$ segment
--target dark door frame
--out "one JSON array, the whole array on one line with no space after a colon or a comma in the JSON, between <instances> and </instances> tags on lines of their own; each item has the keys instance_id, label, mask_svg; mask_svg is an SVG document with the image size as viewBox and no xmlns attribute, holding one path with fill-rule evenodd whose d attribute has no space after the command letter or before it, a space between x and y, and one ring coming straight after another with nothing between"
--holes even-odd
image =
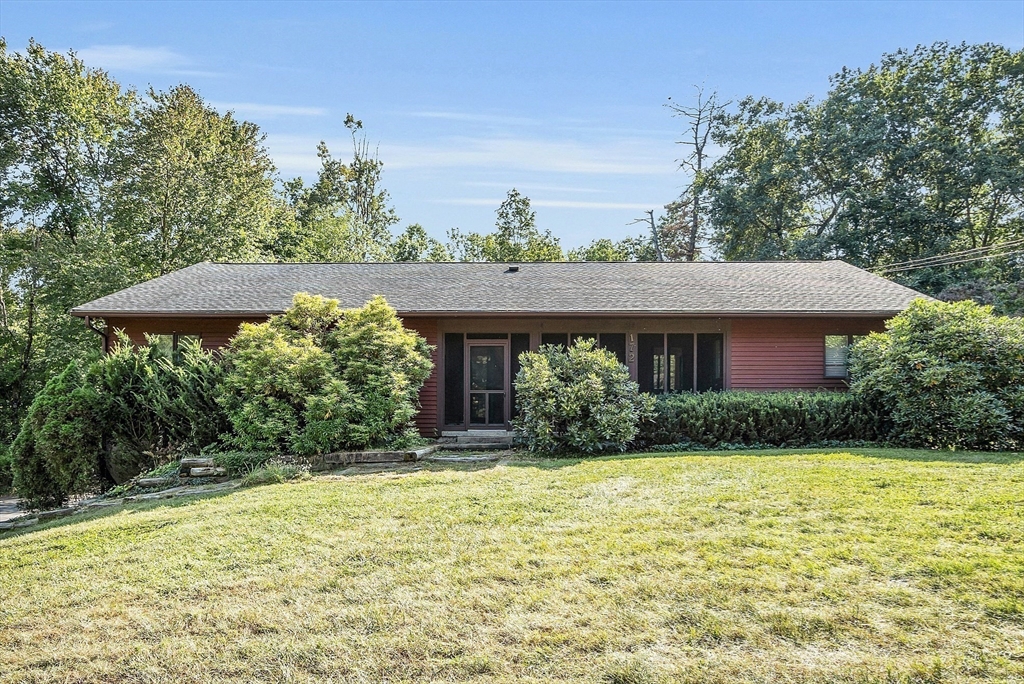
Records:
<instances>
[{"instance_id":1,"label":"dark door frame","mask_svg":"<svg viewBox=\"0 0 1024 684\"><path fill-rule=\"evenodd\" d=\"M464 429L500 430L509 428L510 372L510 343L509 339L488 340L484 339L464 339ZM503 388L502 392L504 396L502 422L500 426L494 423L483 425L471 423L470 403L471 383L470 353L473 346L482 347L501 347L503 356ZM492 390L488 393L497 393Z\"/></svg>"}]
</instances>

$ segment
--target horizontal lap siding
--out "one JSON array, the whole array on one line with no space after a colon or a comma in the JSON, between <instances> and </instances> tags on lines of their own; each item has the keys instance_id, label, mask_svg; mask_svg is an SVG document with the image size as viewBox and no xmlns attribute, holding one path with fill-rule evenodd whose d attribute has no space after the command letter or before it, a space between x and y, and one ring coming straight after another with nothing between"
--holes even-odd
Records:
<instances>
[{"instance_id":1,"label":"horizontal lap siding","mask_svg":"<svg viewBox=\"0 0 1024 684\"><path fill-rule=\"evenodd\" d=\"M240 318L236 317L214 318L139 317L134 318L106 318L107 329L111 331L123 330L136 345L146 344L145 335L167 335L176 333L180 335L200 335L203 349L215 350L224 347L236 333L243 322L263 322L266 318ZM115 340L111 336L111 344Z\"/></svg>"},{"instance_id":2,"label":"horizontal lap siding","mask_svg":"<svg viewBox=\"0 0 1024 684\"><path fill-rule=\"evenodd\" d=\"M422 436L427 437L432 437L436 435L438 420L438 327L436 319L424 319L408 318L403 321L405 327L416 332L426 339L433 348L431 359L434 366L429 377L421 389L419 395L421 408L416 417L416 426Z\"/></svg>"},{"instance_id":3,"label":"horizontal lap siding","mask_svg":"<svg viewBox=\"0 0 1024 684\"><path fill-rule=\"evenodd\" d=\"M734 319L731 324L730 347L730 389L758 390L842 388L847 385L842 379L824 378L824 335L861 335L884 329L884 319L789 319L775 318L771 319Z\"/></svg>"}]
</instances>

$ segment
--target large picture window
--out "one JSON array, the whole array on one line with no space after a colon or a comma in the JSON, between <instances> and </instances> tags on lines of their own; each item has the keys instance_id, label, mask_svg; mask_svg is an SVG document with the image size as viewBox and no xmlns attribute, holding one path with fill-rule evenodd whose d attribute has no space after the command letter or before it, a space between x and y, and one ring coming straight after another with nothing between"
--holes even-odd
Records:
<instances>
[{"instance_id":1,"label":"large picture window","mask_svg":"<svg viewBox=\"0 0 1024 684\"><path fill-rule=\"evenodd\" d=\"M724 389L724 336L720 333L673 333L669 334L653 333L642 333L637 336L637 371L638 383L641 391L654 394L689 391L710 391Z\"/></svg>"}]
</instances>

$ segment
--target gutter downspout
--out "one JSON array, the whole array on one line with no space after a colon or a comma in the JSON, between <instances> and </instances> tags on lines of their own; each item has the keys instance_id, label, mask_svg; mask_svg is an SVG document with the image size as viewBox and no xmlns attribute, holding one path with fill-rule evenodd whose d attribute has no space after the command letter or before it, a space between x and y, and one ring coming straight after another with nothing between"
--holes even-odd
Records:
<instances>
[{"instance_id":1,"label":"gutter downspout","mask_svg":"<svg viewBox=\"0 0 1024 684\"><path fill-rule=\"evenodd\" d=\"M108 333L98 328L93 325L91 317L87 315L84 319L86 325L89 329L98 334L103 338L103 353L108 353L109 337Z\"/></svg>"}]
</instances>

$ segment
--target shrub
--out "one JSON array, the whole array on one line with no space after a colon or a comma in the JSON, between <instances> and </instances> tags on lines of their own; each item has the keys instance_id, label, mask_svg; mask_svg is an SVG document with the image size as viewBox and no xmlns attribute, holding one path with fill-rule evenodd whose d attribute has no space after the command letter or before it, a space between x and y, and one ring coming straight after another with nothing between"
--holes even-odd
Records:
<instances>
[{"instance_id":1,"label":"shrub","mask_svg":"<svg viewBox=\"0 0 1024 684\"><path fill-rule=\"evenodd\" d=\"M638 384L629 379L629 372L610 351L596 348L592 340L581 340L567 350L554 346L542 346L537 352L526 352L520 356L521 369L515 379L520 417L513 422L518 437L531 451L554 452L573 450L587 453L625 450L636 436L639 422L650 416L654 399L639 392Z\"/></svg>"},{"instance_id":2,"label":"shrub","mask_svg":"<svg viewBox=\"0 0 1024 684\"><path fill-rule=\"evenodd\" d=\"M32 508L62 505L71 493L90 491L111 481L103 456L102 399L93 387L85 381L85 373L78 362L72 362L62 372L50 379L33 400L13 447L14 484L22 498Z\"/></svg>"},{"instance_id":3,"label":"shrub","mask_svg":"<svg viewBox=\"0 0 1024 684\"><path fill-rule=\"evenodd\" d=\"M873 334L855 344L851 358L852 391L865 401L884 408L892 415L896 441L905 445L935 448L999 449L1019 447L1024 437L1024 320L994 315L991 308L968 301L945 303L920 299L887 323L886 332Z\"/></svg>"},{"instance_id":4,"label":"shrub","mask_svg":"<svg viewBox=\"0 0 1024 684\"><path fill-rule=\"evenodd\" d=\"M245 324L229 344L227 354L228 366L221 403L225 407L232 429L229 444L241 450L309 455L384 444L405 432L416 411L418 392L431 371L430 348L421 337L403 327L395 312L382 297L376 297L360 309L341 310L336 300L299 293L288 311L262 324Z\"/></svg>"},{"instance_id":5,"label":"shrub","mask_svg":"<svg viewBox=\"0 0 1024 684\"><path fill-rule=\"evenodd\" d=\"M225 451L205 454L213 459L216 466L225 468L230 477L239 477L260 468L273 458L275 454L268 452Z\"/></svg>"},{"instance_id":6,"label":"shrub","mask_svg":"<svg viewBox=\"0 0 1024 684\"><path fill-rule=\"evenodd\" d=\"M675 445L684 448L714 448L722 446L795 446L858 441L874 442L886 439L891 428L884 414L848 392L729 392L685 393L660 396L656 402L653 419L642 424L639 442L646 446Z\"/></svg>"},{"instance_id":7,"label":"shrub","mask_svg":"<svg viewBox=\"0 0 1024 684\"><path fill-rule=\"evenodd\" d=\"M246 487L270 484L279 484L284 482L308 478L309 470L301 465L271 461L262 466L247 473L242 477L241 486Z\"/></svg>"},{"instance_id":8,"label":"shrub","mask_svg":"<svg viewBox=\"0 0 1024 684\"><path fill-rule=\"evenodd\" d=\"M13 484L13 463L10 445L0 444L0 494L5 494L10 491Z\"/></svg>"},{"instance_id":9,"label":"shrub","mask_svg":"<svg viewBox=\"0 0 1024 684\"><path fill-rule=\"evenodd\" d=\"M122 482L187 453L195 453L215 440L226 419L215 398L221 373L215 357L197 346L185 350L177 360L164 357L155 345L136 347L123 337L109 354L85 366L76 361L49 382L35 398L11 451L16 490L34 507L62 504L72 494L89 492Z\"/></svg>"}]
</instances>

